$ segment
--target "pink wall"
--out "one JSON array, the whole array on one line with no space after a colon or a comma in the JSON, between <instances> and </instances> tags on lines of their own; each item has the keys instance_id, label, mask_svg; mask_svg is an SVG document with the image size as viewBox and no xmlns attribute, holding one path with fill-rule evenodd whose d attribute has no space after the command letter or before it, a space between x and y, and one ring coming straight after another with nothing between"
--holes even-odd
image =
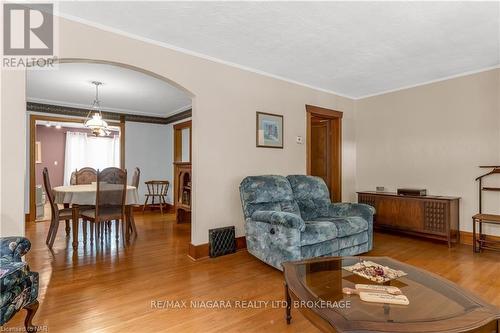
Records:
<instances>
[{"instance_id":1,"label":"pink wall","mask_svg":"<svg viewBox=\"0 0 500 333\"><path fill-rule=\"evenodd\" d=\"M47 127L44 125L36 125L36 141L41 141L41 150L42 164L35 163L36 182L37 186L39 184L43 185L42 171L44 167L48 168L50 180L52 187L63 185L65 145L66 137L66 131L69 130L64 128L58 129L54 127ZM57 165L54 164L57 160Z\"/></svg>"}]
</instances>

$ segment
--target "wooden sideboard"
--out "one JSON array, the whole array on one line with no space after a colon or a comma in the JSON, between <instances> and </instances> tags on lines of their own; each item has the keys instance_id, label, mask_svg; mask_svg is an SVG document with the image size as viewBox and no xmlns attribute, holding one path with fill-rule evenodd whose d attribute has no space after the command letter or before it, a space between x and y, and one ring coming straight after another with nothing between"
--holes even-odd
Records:
<instances>
[{"instance_id":1,"label":"wooden sideboard","mask_svg":"<svg viewBox=\"0 0 500 333\"><path fill-rule=\"evenodd\" d=\"M450 248L452 243L459 243L460 234L459 231L459 197L437 196L417 196L399 195L395 193L366 191L368 192L358 192L358 202L370 205L376 209L376 213L374 217L374 228L397 231L429 238L447 241Z\"/></svg>"}]
</instances>

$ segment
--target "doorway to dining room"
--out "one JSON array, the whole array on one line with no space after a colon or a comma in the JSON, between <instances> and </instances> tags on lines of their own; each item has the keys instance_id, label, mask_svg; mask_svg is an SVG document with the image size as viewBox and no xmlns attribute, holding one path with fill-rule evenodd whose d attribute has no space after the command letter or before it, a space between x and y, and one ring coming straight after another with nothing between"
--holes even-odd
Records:
<instances>
[{"instance_id":1,"label":"doorway to dining room","mask_svg":"<svg viewBox=\"0 0 500 333\"><path fill-rule=\"evenodd\" d=\"M72 172L85 167L91 167L97 170L109 167L124 167L125 155L125 128L124 123L114 122L109 122L108 134L103 136L92 136L83 124L81 118L46 116L33 113L30 118L30 200L29 219L38 222L51 220L50 204L46 197L42 176L42 170L47 167L52 187L70 185Z\"/></svg>"},{"instance_id":2,"label":"doorway to dining room","mask_svg":"<svg viewBox=\"0 0 500 333\"><path fill-rule=\"evenodd\" d=\"M191 120L192 96L174 83L147 71L124 64L84 59L61 59L56 70L27 70L27 109L29 116L30 155L28 159L30 171L29 180L29 206L27 210L27 224L37 220L37 208L43 200L43 183L40 178L44 167L48 168L51 187L55 192L71 182L73 170L89 167L95 170L110 167L117 167L128 172L127 187L137 181L134 202L124 204L134 211L132 215L145 214L139 221L170 224L175 219L176 191L174 171L179 161L186 164L187 160L178 160L174 147L175 135L178 124ZM37 136L48 130L64 135L63 149L64 157L45 158L45 154L53 151ZM95 100L100 102L98 106L102 109L102 118L108 125L104 136L98 135L87 125L95 111ZM185 213L180 222L190 222L190 211L191 201L187 191L192 185L190 180L184 182L180 197L184 199L182 207ZM166 184L153 206L144 200L151 194L149 186L150 182ZM180 139L184 145L183 151L191 151L191 136L187 139L185 129ZM55 242L55 247L63 244L65 234L59 233ZM191 233L190 223L173 229ZM47 220L50 216L38 207L38 216L43 215L39 220ZM55 195L56 204L62 209L61 195ZM94 95L94 83L99 81L99 95ZM38 153L43 156L38 164L36 157ZM158 209L158 199L163 206ZM85 226L76 228L82 232ZM64 129L74 125L70 131Z\"/></svg>"}]
</instances>

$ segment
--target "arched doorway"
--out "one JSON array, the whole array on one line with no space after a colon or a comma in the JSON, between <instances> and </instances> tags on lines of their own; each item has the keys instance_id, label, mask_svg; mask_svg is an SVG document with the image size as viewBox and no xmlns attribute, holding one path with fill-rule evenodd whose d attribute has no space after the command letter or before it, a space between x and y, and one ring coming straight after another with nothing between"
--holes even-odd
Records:
<instances>
[{"instance_id":1,"label":"arched doorway","mask_svg":"<svg viewBox=\"0 0 500 333\"><path fill-rule=\"evenodd\" d=\"M33 74L28 69L26 76L28 109L31 113L30 130L30 155L29 162L30 166L29 187L29 221L35 220L36 212L36 187L40 183L37 179L37 168L34 162L34 157L36 153L36 133L37 121L49 123L59 123L58 127L63 127L66 122L74 122L82 119L81 111L86 109L81 107L82 101L73 102L69 100L58 101L53 98L38 98L29 95L34 91L30 87ZM120 127L121 133L121 167L131 169L136 166L133 162L132 154L127 154L126 142L134 139L126 135L125 123L137 124L141 123L172 126L178 122L190 119L187 115L188 108L172 109L165 114L152 114L148 112L125 112L119 107L108 108L104 107L105 114L110 117L108 121L116 121L115 125ZM103 70L95 76L98 76L103 73L109 74L107 68L118 68L122 72L134 72L130 75L148 77L162 82L175 90L180 91L191 100L189 109L192 110L192 101L194 97L191 92L165 77L144 69L126 64L111 61L76 58L64 58L57 61L59 77L69 67L87 66L79 72L86 72L93 66L102 66ZM154 178L168 178L171 184L168 203L175 205L173 194L175 187L173 173L173 168L174 157L166 159L163 167L168 170L169 177L163 176L159 173L150 172L150 176L141 172L142 181ZM169 151L162 151L160 146L156 151L149 143L141 147L146 152L156 154L174 154L173 149ZM84 80L85 75L80 76L76 75L77 80L72 79L61 84L70 86L76 81L89 83L93 79L87 76ZM38 71L39 76L47 77L51 75L49 70ZM144 193L147 189L144 185L139 197L144 198ZM61 85L57 78L52 81ZM90 106L91 99L87 99ZM107 81L101 77L101 81ZM174 139L172 133L172 137L171 143Z\"/></svg>"}]
</instances>

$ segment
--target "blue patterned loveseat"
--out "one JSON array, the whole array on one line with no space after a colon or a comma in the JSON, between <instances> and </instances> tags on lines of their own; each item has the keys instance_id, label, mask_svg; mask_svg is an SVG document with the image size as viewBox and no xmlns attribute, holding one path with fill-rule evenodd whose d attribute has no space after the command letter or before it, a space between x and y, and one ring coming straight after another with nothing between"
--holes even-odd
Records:
<instances>
[{"instance_id":1,"label":"blue patterned loveseat","mask_svg":"<svg viewBox=\"0 0 500 333\"><path fill-rule=\"evenodd\" d=\"M281 270L281 263L293 260L298 260L322 256L334 256L355 255L372 250L373 220L374 208L368 205L353 203L331 203L327 186L322 179L318 177L300 175L280 176L270 175L268 176L253 176L247 177L240 183L240 194L244 213L247 248L250 253L261 260Z\"/></svg>"},{"instance_id":2,"label":"blue patterned loveseat","mask_svg":"<svg viewBox=\"0 0 500 333\"><path fill-rule=\"evenodd\" d=\"M38 288L39 276L37 272L31 272L27 263L21 259L29 250L31 246L30 241L23 237L5 237L0 239L0 288L1 293L0 302L0 324L3 325L11 319L17 312L23 308L27 310L27 315L25 319L25 327L28 332L36 331L36 327L32 325L31 321L38 307Z\"/></svg>"}]
</instances>

